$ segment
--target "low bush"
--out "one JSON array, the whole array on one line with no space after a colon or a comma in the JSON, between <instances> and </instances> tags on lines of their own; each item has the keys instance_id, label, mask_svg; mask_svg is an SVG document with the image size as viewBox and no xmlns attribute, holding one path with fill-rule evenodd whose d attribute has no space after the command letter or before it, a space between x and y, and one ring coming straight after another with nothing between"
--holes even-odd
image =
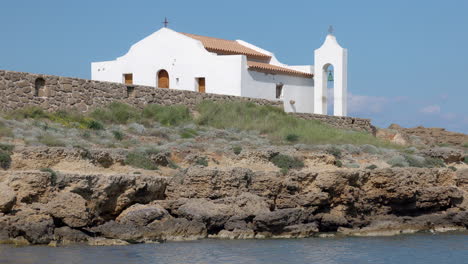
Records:
<instances>
[{"instance_id":1,"label":"low bush","mask_svg":"<svg viewBox=\"0 0 468 264\"><path fill-rule=\"evenodd\" d=\"M198 165L200 165L204 167L207 167L208 165L208 161L206 157L199 157L195 160L195 164Z\"/></svg>"},{"instance_id":2,"label":"low bush","mask_svg":"<svg viewBox=\"0 0 468 264\"><path fill-rule=\"evenodd\" d=\"M289 170L290 169L300 169L304 167L304 163L300 160L298 158L287 155L279 154L275 156L270 160L276 167Z\"/></svg>"},{"instance_id":3,"label":"low bush","mask_svg":"<svg viewBox=\"0 0 468 264\"><path fill-rule=\"evenodd\" d=\"M468 148L468 142L466 142L462 145L464 148Z\"/></svg>"},{"instance_id":4,"label":"low bush","mask_svg":"<svg viewBox=\"0 0 468 264\"><path fill-rule=\"evenodd\" d=\"M299 136L295 134L287 134L285 138L286 141L293 143L298 141L299 140Z\"/></svg>"},{"instance_id":5,"label":"low bush","mask_svg":"<svg viewBox=\"0 0 468 264\"><path fill-rule=\"evenodd\" d=\"M7 117L20 120L23 119L39 119L48 118L48 114L41 108L36 106L30 106L32 107L27 107L15 110L12 111L8 113Z\"/></svg>"},{"instance_id":6,"label":"low bush","mask_svg":"<svg viewBox=\"0 0 468 264\"><path fill-rule=\"evenodd\" d=\"M368 144L379 146L392 147L397 148L398 146L376 138L369 133L350 131L333 128L315 120L306 120L295 117L284 112L281 108L270 106L260 106L250 102L239 102L217 103L209 101L204 101L196 107L200 115L195 120L198 125L211 126L220 129L236 129L246 131L257 131L268 136L271 139L280 142L284 140L287 135L291 134L298 135L298 143L313 144L353 144L357 145Z\"/></svg>"},{"instance_id":7,"label":"low bush","mask_svg":"<svg viewBox=\"0 0 468 264\"><path fill-rule=\"evenodd\" d=\"M0 143L0 151L2 151L10 153L13 151L15 146L10 144Z\"/></svg>"},{"instance_id":8,"label":"low bush","mask_svg":"<svg viewBox=\"0 0 468 264\"><path fill-rule=\"evenodd\" d=\"M100 122L92 118L86 116L81 113L74 111L59 110L55 112L51 113L46 112L40 108L36 107L28 107L26 108L20 109L10 112L9 117L16 119L24 119L28 118L38 120L49 120L53 122L61 124L66 127L70 127L84 129L102 130L104 127ZM48 130L49 124L45 123L41 123L41 125L44 130Z\"/></svg>"},{"instance_id":9,"label":"low bush","mask_svg":"<svg viewBox=\"0 0 468 264\"><path fill-rule=\"evenodd\" d=\"M3 122L0 121L0 137L12 137L13 135L12 130L6 126Z\"/></svg>"},{"instance_id":10,"label":"low bush","mask_svg":"<svg viewBox=\"0 0 468 264\"><path fill-rule=\"evenodd\" d=\"M465 156L463 160L465 164L468 164L468 156Z\"/></svg>"},{"instance_id":11,"label":"low bush","mask_svg":"<svg viewBox=\"0 0 468 264\"><path fill-rule=\"evenodd\" d=\"M234 154L239 155L242 151L242 147L238 145L234 146L233 145L232 149L234 153Z\"/></svg>"},{"instance_id":12,"label":"low bush","mask_svg":"<svg viewBox=\"0 0 468 264\"><path fill-rule=\"evenodd\" d=\"M457 168L453 166L449 166L448 168L453 171L457 171Z\"/></svg>"},{"instance_id":13,"label":"low bush","mask_svg":"<svg viewBox=\"0 0 468 264\"><path fill-rule=\"evenodd\" d=\"M327 149L327 153L329 153L329 154L334 156L334 157L339 159L340 158L342 157L342 152L340 148L339 150L339 148L335 146L332 146Z\"/></svg>"},{"instance_id":14,"label":"low bush","mask_svg":"<svg viewBox=\"0 0 468 264\"><path fill-rule=\"evenodd\" d=\"M38 138L39 143L43 144L47 146L54 147L62 147L66 146L65 142L64 142L58 138L49 134L42 134L44 135L40 135Z\"/></svg>"},{"instance_id":15,"label":"low bush","mask_svg":"<svg viewBox=\"0 0 468 264\"><path fill-rule=\"evenodd\" d=\"M91 112L90 116L102 122L107 123L126 124L132 121L137 121L141 119L141 111L129 105L122 103L118 102L114 102L104 107L98 108Z\"/></svg>"},{"instance_id":16,"label":"low bush","mask_svg":"<svg viewBox=\"0 0 468 264\"><path fill-rule=\"evenodd\" d=\"M7 151L0 150L0 168L1 168L5 170L9 168L11 164L12 159L11 158L10 153L6 152Z\"/></svg>"},{"instance_id":17,"label":"low bush","mask_svg":"<svg viewBox=\"0 0 468 264\"><path fill-rule=\"evenodd\" d=\"M343 167L343 165L342 161L338 160L337 159L334 163L335 166L339 167Z\"/></svg>"},{"instance_id":18,"label":"low bush","mask_svg":"<svg viewBox=\"0 0 468 264\"><path fill-rule=\"evenodd\" d=\"M197 136L198 134L199 133L195 130L190 128L186 128L184 129L180 132L180 136L183 138L192 138Z\"/></svg>"},{"instance_id":19,"label":"low bush","mask_svg":"<svg viewBox=\"0 0 468 264\"><path fill-rule=\"evenodd\" d=\"M446 167L446 166L443 160L438 158L426 157L425 160L426 160L425 163L426 166L424 166L430 168L439 167Z\"/></svg>"},{"instance_id":20,"label":"low bush","mask_svg":"<svg viewBox=\"0 0 468 264\"><path fill-rule=\"evenodd\" d=\"M113 130L115 131L112 131L112 133L115 139L119 141L122 141L123 140L125 135L124 134L123 132L117 130Z\"/></svg>"},{"instance_id":21,"label":"low bush","mask_svg":"<svg viewBox=\"0 0 468 264\"><path fill-rule=\"evenodd\" d=\"M147 153L139 151L134 151L129 153L128 153L125 160L125 164L136 168L140 168L148 170L157 170L158 168L156 164L150 159L147 157L149 156Z\"/></svg>"},{"instance_id":22,"label":"low bush","mask_svg":"<svg viewBox=\"0 0 468 264\"><path fill-rule=\"evenodd\" d=\"M41 168L40 171L42 172L46 172L50 174L51 179L51 183L53 186L56 185L57 181L57 175L58 177L57 171L56 173L53 169L49 168Z\"/></svg>"},{"instance_id":23,"label":"low bush","mask_svg":"<svg viewBox=\"0 0 468 264\"><path fill-rule=\"evenodd\" d=\"M373 170L379 168L375 165L374 164L367 166L366 169Z\"/></svg>"},{"instance_id":24,"label":"low bush","mask_svg":"<svg viewBox=\"0 0 468 264\"><path fill-rule=\"evenodd\" d=\"M167 106L163 106L155 104L152 104L145 107L142 112L142 116L147 119L153 120L158 122L165 126L173 126L182 124L192 120L189 110L186 106L180 105Z\"/></svg>"}]
</instances>

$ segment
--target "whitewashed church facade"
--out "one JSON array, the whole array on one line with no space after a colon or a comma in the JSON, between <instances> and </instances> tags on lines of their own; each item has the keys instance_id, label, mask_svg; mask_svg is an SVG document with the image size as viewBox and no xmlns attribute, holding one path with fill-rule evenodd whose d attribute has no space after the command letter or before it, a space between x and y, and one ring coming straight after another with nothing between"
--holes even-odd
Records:
<instances>
[{"instance_id":1,"label":"whitewashed church facade","mask_svg":"<svg viewBox=\"0 0 468 264\"><path fill-rule=\"evenodd\" d=\"M338 44L334 35L328 34L324 43L319 49L315 50L315 65L290 66L280 63L271 52L265 50L241 40L228 40L177 32L168 28L161 29L133 45L127 54L112 61L96 62L91 63L93 80L123 83L130 85L143 85L161 88L175 89L276 100L283 100L285 111L289 112L327 114L327 93L328 71L333 65L334 77L334 91L333 114L339 116L347 116L347 51Z\"/></svg>"}]
</instances>

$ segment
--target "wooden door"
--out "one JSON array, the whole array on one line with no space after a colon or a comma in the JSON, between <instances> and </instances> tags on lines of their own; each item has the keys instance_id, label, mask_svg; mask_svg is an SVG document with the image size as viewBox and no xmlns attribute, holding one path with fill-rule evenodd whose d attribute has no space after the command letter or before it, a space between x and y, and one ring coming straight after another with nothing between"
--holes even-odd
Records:
<instances>
[{"instance_id":1,"label":"wooden door","mask_svg":"<svg viewBox=\"0 0 468 264\"><path fill-rule=\"evenodd\" d=\"M133 74L124 74L124 83L128 85L132 85L133 83Z\"/></svg>"},{"instance_id":2,"label":"wooden door","mask_svg":"<svg viewBox=\"0 0 468 264\"><path fill-rule=\"evenodd\" d=\"M158 88L169 88L169 75L167 71L165 70L160 70L158 74Z\"/></svg>"},{"instance_id":3,"label":"wooden door","mask_svg":"<svg viewBox=\"0 0 468 264\"><path fill-rule=\"evenodd\" d=\"M205 78L198 78L198 91L201 93L205 93L206 91Z\"/></svg>"}]
</instances>

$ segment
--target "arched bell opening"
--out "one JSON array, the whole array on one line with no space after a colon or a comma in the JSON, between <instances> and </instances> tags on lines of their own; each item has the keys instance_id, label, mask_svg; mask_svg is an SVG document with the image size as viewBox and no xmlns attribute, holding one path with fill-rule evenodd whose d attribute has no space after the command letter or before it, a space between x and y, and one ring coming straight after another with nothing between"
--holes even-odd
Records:
<instances>
[{"instance_id":1,"label":"arched bell opening","mask_svg":"<svg viewBox=\"0 0 468 264\"><path fill-rule=\"evenodd\" d=\"M324 99L324 103L326 106L326 113L324 114L330 115L334 115L334 88L335 84L334 79L334 66L331 64L325 64L323 68L323 76L326 90L326 94Z\"/></svg>"}]
</instances>

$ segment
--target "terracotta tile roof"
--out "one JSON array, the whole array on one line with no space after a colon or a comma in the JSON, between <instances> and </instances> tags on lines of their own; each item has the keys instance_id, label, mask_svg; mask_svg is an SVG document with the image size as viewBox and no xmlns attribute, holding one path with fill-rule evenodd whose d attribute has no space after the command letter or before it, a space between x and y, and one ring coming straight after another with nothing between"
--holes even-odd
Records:
<instances>
[{"instance_id":1,"label":"terracotta tile roof","mask_svg":"<svg viewBox=\"0 0 468 264\"><path fill-rule=\"evenodd\" d=\"M302 77L309 78L313 78L313 74L299 71L287 68L274 65L271 64L252 61L247 61L247 65L249 66L249 70L251 70L268 73L279 74L289 75Z\"/></svg>"},{"instance_id":2,"label":"terracotta tile roof","mask_svg":"<svg viewBox=\"0 0 468 264\"><path fill-rule=\"evenodd\" d=\"M249 58L260 59L270 59L271 56L257 51L242 45L237 42L233 40L228 40L198 35L186 33L180 33L197 40L201 41L204 46L208 51L218 53L218 54L233 55L240 54L245 55Z\"/></svg>"}]
</instances>

